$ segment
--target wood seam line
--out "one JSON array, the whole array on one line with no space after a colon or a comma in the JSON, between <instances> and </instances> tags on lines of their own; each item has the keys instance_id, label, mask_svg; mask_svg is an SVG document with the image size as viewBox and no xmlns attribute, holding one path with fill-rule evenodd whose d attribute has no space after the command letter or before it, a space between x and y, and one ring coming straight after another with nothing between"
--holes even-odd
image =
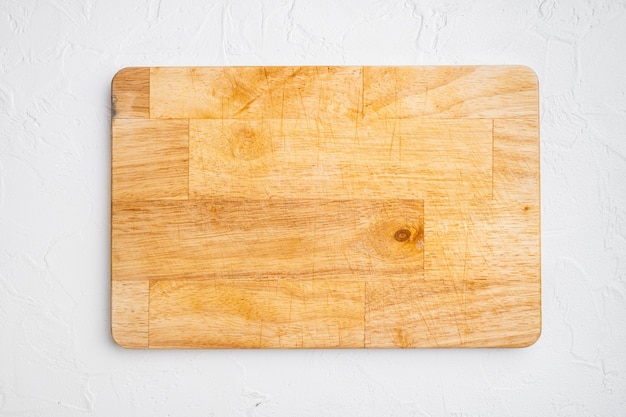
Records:
<instances>
[{"instance_id":1,"label":"wood seam line","mask_svg":"<svg viewBox=\"0 0 626 417\"><path fill-rule=\"evenodd\" d=\"M191 199L190 198L190 122L191 124L190 119L187 119L187 148L188 152L187 165L187 200Z\"/></svg>"},{"instance_id":2,"label":"wood seam line","mask_svg":"<svg viewBox=\"0 0 626 417\"><path fill-rule=\"evenodd\" d=\"M153 69L153 67L149 67L148 87L148 119L152 119L151 114L151 81Z\"/></svg>"},{"instance_id":3,"label":"wood seam line","mask_svg":"<svg viewBox=\"0 0 626 417\"><path fill-rule=\"evenodd\" d=\"M151 293L151 289L153 281L152 280L148 280L148 295L147 293L148 298L147 319L146 317L147 327L147 348L151 348L150 337L151 337L150 326L151 321L150 316Z\"/></svg>"},{"instance_id":4,"label":"wood seam line","mask_svg":"<svg viewBox=\"0 0 626 417\"><path fill-rule=\"evenodd\" d=\"M146 319L147 325L147 348L150 349L151 347L150 339L151 337L150 326L151 322L150 315L151 307L150 309L151 299L151 293L152 281L148 279L148 290L147 294L148 298L147 315ZM151 107L152 109L151 100L152 95L151 92L152 84L151 82L153 70L153 67L149 67L148 76L148 119L152 121Z\"/></svg>"},{"instance_id":5,"label":"wood seam line","mask_svg":"<svg viewBox=\"0 0 626 417\"><path fill-rule=\"evenodd\" d=\"M540 107L539 97L537 103L537 116L531 119L536 123L536 129L535 134L537 139L537 143L536 147L537 151L537 170L536 174L537 188L537 193L536 197L537 201L538 218L537 225L538 247L538 262L537 266L538 278L538 298L539 320L539 338L541 335L543 327L543 290L542 261L542 251L541 226L542 222L541 209L542 205L541 194L541 132ZM539 90L537 86L537 92L539 95Z\"/></svg>"},{"instance_id":6,"label":"wood seam line","mask_svg":"<svg viewBox=\"0 0 626 417\"><path fill-rule=\"evenodd\" d=\"M361 99L360 114L357 114L357 118L365 119L364 118L364 92L365 88L364 83L364 76L365 68L363 65L361 68L361 82L362 80L361 87Z\"/></svg>"},{"instance_id":7,"label":"wood seam line","mask_svg":"<svg viewBox=\"0 0 626 417\"><path fill-rule=\"evenodd\" d=\"M491 165L491 199L493 202L494 198L494 168L495 162L494 164L495 144L495 120L491 119L492 124L491 122L492 128L491 130L492 140Z\"/></svg>"},{"instance_id":8,"label":"wood seam line","mask_svg":"<svg viewBox=\"0 0 626 417\"><path fill-rule=\"evenodd\" d=\"M363 348L367 347L366 346L366 339L367 321L366 323L367 315L367 283L365 280L364 285L364 295L363 304L364 308L363 313Z\"/></svg>"}]
</instances>

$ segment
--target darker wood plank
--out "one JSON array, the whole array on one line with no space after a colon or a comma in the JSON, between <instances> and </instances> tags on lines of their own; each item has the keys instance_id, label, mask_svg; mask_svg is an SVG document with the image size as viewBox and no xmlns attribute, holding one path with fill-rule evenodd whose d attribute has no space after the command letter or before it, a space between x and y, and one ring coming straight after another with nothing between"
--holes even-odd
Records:
<instances>
[{"instance_id":1,"label":"darker wood plank","mask_svg":"<svg viewBox=\"0 0 626 417\"><path fill-rule=\"evenodd\" d=\"M261 287L265 280L281 277L366 280L374 276L390 276L400 273L405 274L423 270L423 202L418 200L370 201L349 200L248 200L119 202L113 206L112 241L112 274L117 280L200 279L228 278L237 279L258 279Z\"/></svg>"},{"instance_id":2,"label":"darker wood plank","mask_svg":"<svg viewBox=\"0 0 626 417\"><path fill-rule=\"evenodd\" d=\"M133 67L131 68L124 68L117 72L112 81L112 96L111 111L113 119L134 118L150 118L150 68L146 67Z\"/></svg>"},{"instance_id":3,"label":"darker wood plank","mask_svg":"<svg viewBox=\"0 0 626 417\"><path fill-rule=\"evenodd\" d=\"M133 201L138 200L173 199L188 199L189 177L188 120L118 119L114 119L112 125L112 196L113 204L119 200Z\"/></svg>"}]
</instances>

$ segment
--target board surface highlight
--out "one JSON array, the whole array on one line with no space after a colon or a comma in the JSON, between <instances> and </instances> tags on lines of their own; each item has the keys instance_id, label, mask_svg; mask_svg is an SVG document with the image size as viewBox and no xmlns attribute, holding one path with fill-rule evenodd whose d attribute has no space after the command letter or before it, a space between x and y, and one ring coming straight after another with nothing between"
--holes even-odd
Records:
<instances>
[{"instance_id":1,"label":"board surface highlight","mask_svg":"<svg viewBox=\"0 0 626 417\"><path fill-rule=\"evenodd\" d=\"M534 343L541 333L539 146L538 82L533 71L524 66L474 66L470 67L162 67L122 68L112 81L111 282L112 335L119 345L131 348L301 348L522 347Z\"/></svg>"}]
</instances>

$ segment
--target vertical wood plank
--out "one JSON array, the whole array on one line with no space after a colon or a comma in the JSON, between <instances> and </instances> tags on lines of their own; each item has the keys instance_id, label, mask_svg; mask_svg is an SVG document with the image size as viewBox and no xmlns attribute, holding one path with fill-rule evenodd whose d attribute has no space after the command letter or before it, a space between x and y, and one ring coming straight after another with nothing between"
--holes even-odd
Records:
<instances>
[{"instance_id":1,"label":"vertical wood plank","mask_svg":"<svg viewBox=\"0 0 626 417\"><path fill-rule=\"evenodd\" d=\"M112 118L122 119L127 118L150 118L150 69L147 67L136 67L134 68L125 68L119 71L114 77L112 81Z\"/></svg>"},{"instance_id":2,"label":"vertical wood plank","mask_svg":"<svg viewBox=\"0 0 626 417\"><path fill-rule=\"evenodd\" d=\"M494 142L493 189L494 199L501 202L510 201L525 202L530 206L537 207L539 202L539 187L540 169L539 146L539 127L537 119L503 119L494 121Z\"/></svg>"},{"instance_id":3,"label":"vertical wood plank","mask_svg":"<svg viewBox=\"0 0 626 417\"><path fill-rule=\"evenodd\" d=\"M114 339L118 345L128 348L148 348L148 316L149 294L149 281L123 281L112 280L111 285L111 311L112 333Z\"/></svg>"}]
</instances>

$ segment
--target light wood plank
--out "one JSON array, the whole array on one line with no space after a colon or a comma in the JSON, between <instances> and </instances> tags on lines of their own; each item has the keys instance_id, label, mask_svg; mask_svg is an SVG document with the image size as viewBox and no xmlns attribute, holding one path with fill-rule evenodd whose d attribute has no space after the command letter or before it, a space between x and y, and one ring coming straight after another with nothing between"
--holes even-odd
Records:
<instances>
[{"instance_id":1,"label":"light wood plank","mask_svg":"<svg viewBox=\"0 0 626 417\"><path fill-rule=\"evenodd\" d=\"M427 280L423 274L395 278L368 280L366 287L366 347L391 348L433 347L460 346L457 300L458 296L456 290L450 283L442 280Z\"/></svg>"},{"instance_id":2,"label":"light wood plank","mask_svg":"<svg viewBox=\"0 0 626 417\"><path fill-rule=\"evenodd\" d=\"M363 68L364 90L364 108L363 113L365 118L412 118L416 119L431 118L487 118L491 119L506 118L529 118L536 117L538 110L538 83L536 74L529 68L524 66L501 66L497 67L481 66L460 66L458 67L367 67Z\"/></svg>"},{"instance_id":3,"label":"light wood plank","mask_svg":"<svg viewBox=\"0 0 626 417\"><path fill-rule=\"evenodd\" d=\"M492 120L442 120L438 121L402 120L390 121L380 120L358 125L344 120L330 120L326 122L315 120L265 120L190 120L190 198L218 197L245 198L297 198L304 195L313 198L395 199L400 198L413 198L465 199L490 198L492 194Z\"/></svg>"},{"instance_id":4,"label":"light wood plank","mask_svg":"<svg viewBox=\"0 0 626 417\"><path fill-rule=\"evenodd\" d=\"M333 119L344 118L355 119L361 110L362 88L361 67L202 67L184 68L159 67L151 69L151 118L162 118L228 119L232 118L251 119L273 118L280 119Z\"/></svg>"},{"instance_id":5,"label":"light wood plank","mask_svg":"<svg viewBox=\"0 0 626 417\"><path fill-rule=\"evenodd\" d=\"M111 285L111 311L112 335L115 341L121 346L127 348L148 348L148 317L149 285L148 281L123 281L112 280Z\"/></svg>"},{"instance_id":6,"label":"light wood plank","mask_svg":"<svg viewBox=\"0 0 626 417\"><path fill-rule=\"evenodd\" d=\"M259 285L259 281L214 279L202 281L179 281L171 280L154 282L150 288L150 348L288 348L305 347L330 348L355 348L364 346L364 283L338 280L273 280Z\"/></svg>"},{"instance_id":7,"label":"light wood plank","mask_svg":"<svg viewBox=\"0 0 626 417\"><path fill-rule=\"evenodd\" d=\"M457 320L465 323L460 341L460 345L474 345L468 341L477 338L470 333L479 333L481 343L488 346L487 340L507 334L518 338L524 336L529 345L539 334L541 309L540 242L538 231L539 206L528 207L525 203L512 204L486 201L469 204L448 205L431 203L425 206L425 269L428 279L440 280L453 287L456 300L453 304L458 307ZM481 281L485 281L489 294L499 293L505 296L470 298L467 288ZM524 325L518 322L514 317L525 317ZM483 325L490 321L488 328ZM489 327L497 330L488 331Z\"/></svg>"},{"instance_id":8,"label":"light wood plank","mask_svg":"<svg viewBox=\"0 0 626 417\"><path fill-rule=\"evenodd\" d=\"M441 347L523 347L534 343L540 335L541 321L536 286L525 285L522 281L510 282L506 285L490 279L489 275L478 275L461 281L452 278L414 277L398 279L374 280L367 282L366 317L366 347L390 348Z\"/></svg>"},{"instance_id":9,"label":"light wood plank","mask_svg":"<svg viewBox=\"0 0 626 417\"><path fill-rule=\"evenodd\" d=\"M112 118L150 118L150 69L147 67L137 67L135 68L125 68L119 71L114 77L112 81L112 102L111 104Z\"/></svg>"},{"instance_id":10,"label":"light wood plank","mask_svg":"<svg viewBox=\"0 0 626 417\"><path fill-rule=\"evenodd\" d=\"M365 280L372 276L386 276L423 270L423 203L417 200L373 201L343 200L302 200L264 200L163 202L117 204L113 209L112 248L112 275L116 280L199 279L215 278L258 279L261 286L263 280L286 277Z\"/></svg>"},{"instance_id":11,"label":"light wood plank","mask_svg":"<svg viewBox=\"0 0 626 417\"><path fill-rule=\"evenodd\" d=\"M112 145L112 199L129 201L140 200L169 199L187 199L189 186L189 160L188 137L189 124L187 120L113 119L112 134L115 139Z\"/></svg>"},{"instance_id":12,"label":"light wood plank","mask_svg":"<svg viewBox=\"0 0 626 417\"><path fill-rule=\"evenodd\" d=\"M501 202L511 201L520 202L526 202L529 207L538 207L540 197L539 192L540 165L539 150L539 132L538 119L527 119L513 120L507 119L505 120L494 120L494 166L493 170L494 198Z\"/></svg>"}]
</instances>

